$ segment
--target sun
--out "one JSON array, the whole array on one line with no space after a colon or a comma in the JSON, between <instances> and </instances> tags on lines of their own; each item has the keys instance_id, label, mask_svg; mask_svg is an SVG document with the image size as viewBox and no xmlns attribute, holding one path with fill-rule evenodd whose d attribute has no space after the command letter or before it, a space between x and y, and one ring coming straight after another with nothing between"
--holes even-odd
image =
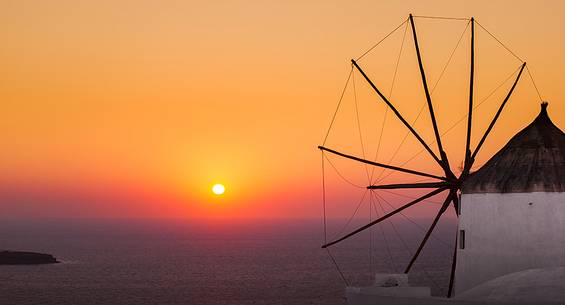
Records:
<instances>
[{"instance_id":1,"label":"sun","mask_svg":"<svg viewBox=\"0 0 565 305\"><path fill-rule=\"evenodd\" d=\"M212 188L212 192L217 195L221 195L224 194L225 190L225 186L222 184L214 184Z\"/></svg>"}]
</instances>

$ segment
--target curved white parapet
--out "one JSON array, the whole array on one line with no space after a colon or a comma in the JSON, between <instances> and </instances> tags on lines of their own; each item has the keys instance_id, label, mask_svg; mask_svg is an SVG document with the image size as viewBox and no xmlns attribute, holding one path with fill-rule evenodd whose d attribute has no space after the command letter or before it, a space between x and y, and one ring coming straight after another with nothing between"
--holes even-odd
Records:
<instances>
[{"instance_id":1,"label":"curved white parapet","mask_svg":"<svg viewBox=\"0 0 565 305\"><path fill-rule=\"evenodd\" d=\"M516 304L525 303L535 303L539 304L546 303L565 303L565 267L554 268L532 269L509 274L499 277L477 286L457 296L455 300L474 301L484 302L487 303L504 302Z\"/></svg>"}]
</instances>

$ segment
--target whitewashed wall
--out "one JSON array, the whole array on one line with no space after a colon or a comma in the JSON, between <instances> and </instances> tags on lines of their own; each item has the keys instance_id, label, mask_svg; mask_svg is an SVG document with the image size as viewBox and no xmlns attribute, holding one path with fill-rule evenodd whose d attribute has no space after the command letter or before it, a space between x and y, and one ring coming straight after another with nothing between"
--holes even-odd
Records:
<instances>
[{"instance_id":1,"label":"whitewashed wall","mask_svg":"<svg viewBox=\"0 0 565 305\"><path fill-rule=\"evenodd\" d=\"M459 220L459 230L465 230L465 249L461 249L458 245L455 281L455 295L479 284L502 275L526 269L556 266L565 266L565 193L553 193L537 192L535 193L491 193L461 194L461 212Z\"/></svg>"}]
</instances>

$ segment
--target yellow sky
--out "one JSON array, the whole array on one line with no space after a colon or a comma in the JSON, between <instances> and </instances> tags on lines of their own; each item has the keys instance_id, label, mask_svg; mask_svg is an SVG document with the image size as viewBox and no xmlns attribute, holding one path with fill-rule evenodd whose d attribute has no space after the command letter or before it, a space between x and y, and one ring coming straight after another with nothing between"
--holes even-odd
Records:
<instances>
[{"instance_id":1,"label":"yellow sky","mask_svg":"<svg viewBox=\"0 0 565 305\"><path fill-rule=\"evenodd\" d=\"M125 204L111 196L103 199L115 204L93 203L88 215L105 216L246 217L319 217L320 157L315 147L321 143L349 69L349 59L355 57L405 19L407 14L474 17L527 61L544 98L550 101L550 114L556 126L565 127L565 89L562 82L565 65L565 4L559 1L337 1L5 1L0 4L0 67L1 130L0 155L3 189L13 185L33 186L37 193L27 205L17 205L18 198L27 196L26 191L11 192L6 211L15 215L86 216L75 203L49 199L49 188L72 189L79 193L103 193L108 187L135 193L152 193L146 198L175 198L154 204ZM485 147L485 159L537 115L539 102L528 78L524 77L513 101L490 145ZM437 24L421 22L423 55L432 80L436 78L464 23L442 28L450 34L433 36ZM478 37L477 47L486 51L478 54L477 79L485 80L477 95L485 96L490 84L514 71L512 57L489 53L491 46L484 35ZM378 51L365 61L369 74L388 86L391 58L397 51L400 36L392 38L380 59ZM423 95L406 71L397 86L400 108L413 118ZM463 106L466 92L465 52L453 65L462 69L441 89L446 99L460 96ZM441 129L452 123L464 110L438 99ZM376 98L357 75L360 99L368 110ZM210 195L210 186L218 181L226 184L227 192L222 202ZM384 107L363 111L364 122L379 123ZM412 40L407 40L403 72L414 68ZM485 126L499 101L494 100L477 119L477 126ZM387 136L395 140L405 134L401 126L391 121ZM342 144L350 140L345 118L341 135L334 139ZM413 166L424 170L433 168L423 158ZM413 141L401 155L407 157L418 147ZM379 71L379 61L389 68ZM371 150L376 146L366 135ZM489 54L505 60L487 59ZM385 148L383 154L392 152L393 148Z\"/></svg>"}]
</instances>

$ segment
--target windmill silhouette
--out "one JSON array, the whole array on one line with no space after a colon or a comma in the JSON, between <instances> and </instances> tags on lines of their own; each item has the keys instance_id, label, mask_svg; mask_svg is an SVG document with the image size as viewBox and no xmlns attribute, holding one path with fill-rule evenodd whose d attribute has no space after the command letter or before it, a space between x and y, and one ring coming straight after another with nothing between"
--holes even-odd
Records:
<instances>
[{"instance_id":1,"label":"windmill silhouette","mask_svg":"<svg viewBox=\"0 0 565 305\"><path fill-rule=\"evenodd\" d=\"M442 143L442 136L439 131L426 74L424 69L414 19L411 13L405 22L409 22L411 29L421 77L421 82L425 95L428 110L434 133L438 154L427 144L414 128L402 115L393 104L367 75L356 60L351 60L352 65L361 75L378 96L417 140L442 171L443 175L436 175L404 167L376 162L334 150L323 145L317 146L321 151L366 164L419 177L432 178L433 182L370 185L366 188L371 190L384 189L431 189L431 191L364 225L334 240L325 242L321 248L327 248L339 243L379 223L404 210L440 193L448 193L414 254L405 268L403 273L408 273L418 258L440 219L449 207L453 206L458 216L459 212L459 196L462 186L469 176L477 155L491 132L513 93L527 64L521 60L521 65L511 87L506 94L486 130L480 139L476 147L471 148L471 137L473 129L472 120L474 105L475 52L475 26L476 22L474 18L467 19L470 25L471 38L469 87L465 152L464 161L462 165L461 172L458 176L452 171L449 160ZM456 245L454 251L448 291L448 297L452 297L456 260ZM487 31L490 35L500 43L498 39ZM447 19L463 19L461 18L443 18ZM515 57L519 58L510 51Z\"/></svg>"}]
</instances>

